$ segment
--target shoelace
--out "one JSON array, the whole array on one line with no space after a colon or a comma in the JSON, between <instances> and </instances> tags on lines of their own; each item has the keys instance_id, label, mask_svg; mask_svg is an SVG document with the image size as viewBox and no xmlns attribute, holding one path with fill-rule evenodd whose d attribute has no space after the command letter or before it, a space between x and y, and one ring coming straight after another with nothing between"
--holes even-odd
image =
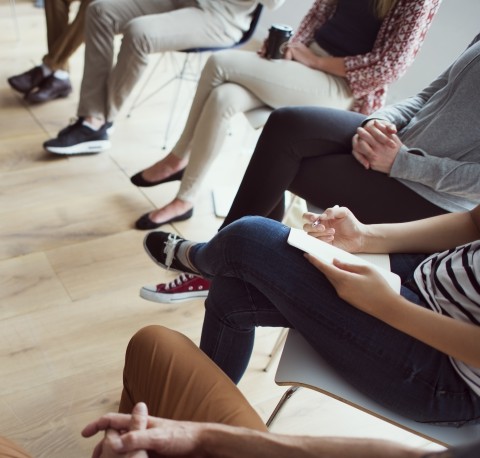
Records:
<instances>
[{"instance_id":1,"label":"shoelace","mask_svg":"<svg viewBox=\"0 0 480 458\"><path fill-rule=\"evenodd\" d=\"M183 284L184 283L194 278L195 276L191 274L182 273L177 277L173 280L167 284L166 283L165 290L167 291L174 288L182 286Z\"/></svg>"},{"instance_id":2,"label":"shoelace","mask_svg":"<svg viewBox=\"0 0 480 458\"><path fill-rule=\"evenodd\" d=\"M167 268L168 269L169 269L171 265L174 258L176 245L183 240L183 239L179 237L175 234L170 233L168 236L167 241L163 243L165 243L164 254L166 254L165 264Z\"/></svg>"}]
</instances>

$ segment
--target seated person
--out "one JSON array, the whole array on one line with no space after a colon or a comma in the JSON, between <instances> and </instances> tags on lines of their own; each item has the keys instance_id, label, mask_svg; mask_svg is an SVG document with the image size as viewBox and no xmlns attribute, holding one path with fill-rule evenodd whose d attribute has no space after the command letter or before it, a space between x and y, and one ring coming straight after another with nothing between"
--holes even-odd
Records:
<instances>
[{"instance_id":1,"label":"seated person","mask_svg":"<svg viewBox=\"0 0 480 458\"><path fill-rule=\"evenodd\" d=\"M384 105L388 85L397 80L413 61L425 37L425 33L440 4L439 0L356 0L316 0L300 25L283 59L273 61L249 52L236 50L222 51L211 56L202 73L185 128L174 148L166 157L131 178L134 185L146 187L181 179L180 188L175 198L165 206L142 216L136 223L136 229L148 230L170 222L185 220L192 216L194 203L206 174L220 152L232 115L265 106L273 108L294 105L326 106L368 114Z\"/></svg>"},{"instance_id":2,"label":"seated person","mask_svg":"<svg viewBox=\"0 0 480 458\"><path fill-rule=\"evenodd\" d=\"M284 211L284 191L289 190L322 210L337 203L347 206L364 222L398 222L417 219L448 212L470 210L480 201L480 130L468 128L472 120L480 116L480 99L476 88L480 80L480 35L478 35L464 53L441 75L422 92L404 101L377 111L368 118L356 113L328 109L302 107L281 109L272 114L263 131L229 212L223 223L222 228L245 215L261 215L281 221Z\"/></svg>"},{"instance_id":3,"label":"seated person","mask_svg":"<svg viewBox=\"0 0 480 458\"><path fill-rule=\"evenodd\" d=\"M459 425L480 420L480 205L470 211L451 213L411 222L367 225L359 222L345 206L328 209L320 216L309 214L304 229L313 236L353 253L390 253L391 270L399 275L402 281L400 294L394 291L376 269L336 261L328 265L286 243L290 228L276 221L261 217L244 217L221 230L207 243L194 243L165 232L150 232L145 239L145 249L156 263L165 267L198 274L213 280L206 301L200 347L236 384L241 379L251 356L257 326L294 327L337 372L359 390L387 408L416 421Z\"/></svg>"},{"instance_id":4,"label":"seated person","mask_svg":"<svg viewBox=\"0 0 480 458\"><path fill-rule=\"evenodd\" d=\"M259 3L275 8L281 5L284 0L183 0L179 1L149 0L95 0L89 7L86 14L84 70L76 123L60 131L58 137L44 142L44 149L57 154L98 153L110 147L109 131L118 112L148 65L148 54L200 47L227 47L235 44L249 27L252 13ZM114 66L114 36L123 33L121 46Z\"/></svg>"},{"instance_id":5,"label":"seated person","mask_svg":"<svg viewBox=\"0 0 480 458\"><path fill-rule=\"evenodd\" d=\"M270 117L260 137L235 198L221 228L246 215L258 215L281 221L284 214L284 192L289 190L319 208L326 208L339 202L348 207L365 223L400 222L423 218L449 212L471 210L480 199L480 130L465 127L480 116L480 101L477 88L480 77L480 35L478 35L464 53L438 78L419 94L404 101L377 111L369 117L356 113L325 108L293 107L276 110ZM165 290L165 285L145 286L150 299L161 301L183 294L185 283L180 278L171 282L172 287ZM189 278L188 287L202 286L200 294L205 294L208 286L199 276Z\"/></svg>"},{"instance_id":6,"label":"seated person","mask_svg":"<svg viewBox=\"0 0 480 458\"><path fill-rule=\"evenodd\" d=\"M387 457L394 458L476 458L480 448L480 444L433 453L384 440L355 438L291 436L269 433L263 422L238 389L215 364L199 350L194 343L181 334L160 326L149 326L139 331L131 340L127 349L124 372L124 386L118 414L110 413L87 425L82 432L83 437L90 437L99 432L106 432L93 452L93 458L121 457L133 452L129 457L142 458L149 456L218 457L267 457L326 456L340 458L383 458ZM30 458L29 454L13 443L0 438L0 458Z\"/></svg>"},{"instance_id":7,"label":"seated person","mask_svg":"<svg viewBox=\"0 0 480 458\"><path fill-rule=\"evenodd\" d=\"M45 13L47 33L48 53L44 56L41 64L21 74L8 78L8 82L12 88L24 95L26 101L32 103L46 102L54 99L68 96L73 91L69 75L69 59L84 40L85 11L91 0L81 0L78 11L73 21L69 22L70 7L75 0L45 0L45 5L41 4L45 9Z\"/></svg>"}]
</instances>

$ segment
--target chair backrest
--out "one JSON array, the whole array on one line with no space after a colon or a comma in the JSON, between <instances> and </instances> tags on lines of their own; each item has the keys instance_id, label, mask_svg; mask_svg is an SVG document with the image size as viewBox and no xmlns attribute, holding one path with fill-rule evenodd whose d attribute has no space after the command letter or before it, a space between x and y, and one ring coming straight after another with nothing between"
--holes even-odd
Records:
<instances>
[{"instance_id":1,"label":"chair backrest","mask_svg":"<svg viewBox=\"0 0 480 458\"><path fill-rule=\"evenodd\" d=\"M437 443L450 446L466 444L480 439L480 424L474 425L467 425L460 428L420 423L407 418L387 409L361 393L335 372L329 365L306 341L298 331L290 330L279 363L275 377L275 382L279 385L306 387L318 391L399 427Z\"/></svg>"},{"instance_id":2,"label":"chair backrest","mask_svg":"<svg viewBox=\"0 0 480 458\"><path fill-rule=\"evenodd\" d=\"M182 50L182 52L197 52L216 51L238 47L244 44L249 41L252 37L258 24L261 14L263 10L263 5L259 3L256 7L254 11L252 12L250 25L248 30L246 30L242 36L239 41L231 46L209 47L199 47Z\"/></svg>"}]
</instances>

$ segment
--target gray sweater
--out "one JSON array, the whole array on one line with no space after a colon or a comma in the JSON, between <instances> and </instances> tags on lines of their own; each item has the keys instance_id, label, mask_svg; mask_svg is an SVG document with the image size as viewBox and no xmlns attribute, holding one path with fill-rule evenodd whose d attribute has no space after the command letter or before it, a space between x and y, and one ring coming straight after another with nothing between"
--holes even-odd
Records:
<instances>
[{"instance_id":1,"label":"gray sweater","mask_svg":"<svg viewBox=\"0 0 480 458\"><path fill-rule=\"evenodd\" d=\"M389 120L397 126L400 138L404 145L398 153L392 168L390 175L432 203L450 212L470 210L480 202L480 34L475 39L462 55L433 83L417 95L402 102L377 111L369 117Z\"/></svg>"}]
</instances>

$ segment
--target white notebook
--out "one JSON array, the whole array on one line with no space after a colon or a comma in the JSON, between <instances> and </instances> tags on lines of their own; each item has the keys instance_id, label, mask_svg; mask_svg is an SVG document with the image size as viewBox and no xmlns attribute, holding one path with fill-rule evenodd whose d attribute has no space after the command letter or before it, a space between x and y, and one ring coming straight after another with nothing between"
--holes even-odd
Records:
<instances>
[{"instance_id":1,"label":"white notebook","mask_svg":"<svg viewBox=\"0 0 480 458\"><path fill-rule=\"evenodd\" d=\"M334 258L348 263L362 265L369 265L375 268L385 278L388 283L396 292L400 292L401 281L398 275L390 271L389 255L385 254L352 254L344 250L322 241L309 235L301 229L291 228L288 240L289 244L302 250L314 256L327 263L331 263Z\"/></svg>"}]
</instances>

